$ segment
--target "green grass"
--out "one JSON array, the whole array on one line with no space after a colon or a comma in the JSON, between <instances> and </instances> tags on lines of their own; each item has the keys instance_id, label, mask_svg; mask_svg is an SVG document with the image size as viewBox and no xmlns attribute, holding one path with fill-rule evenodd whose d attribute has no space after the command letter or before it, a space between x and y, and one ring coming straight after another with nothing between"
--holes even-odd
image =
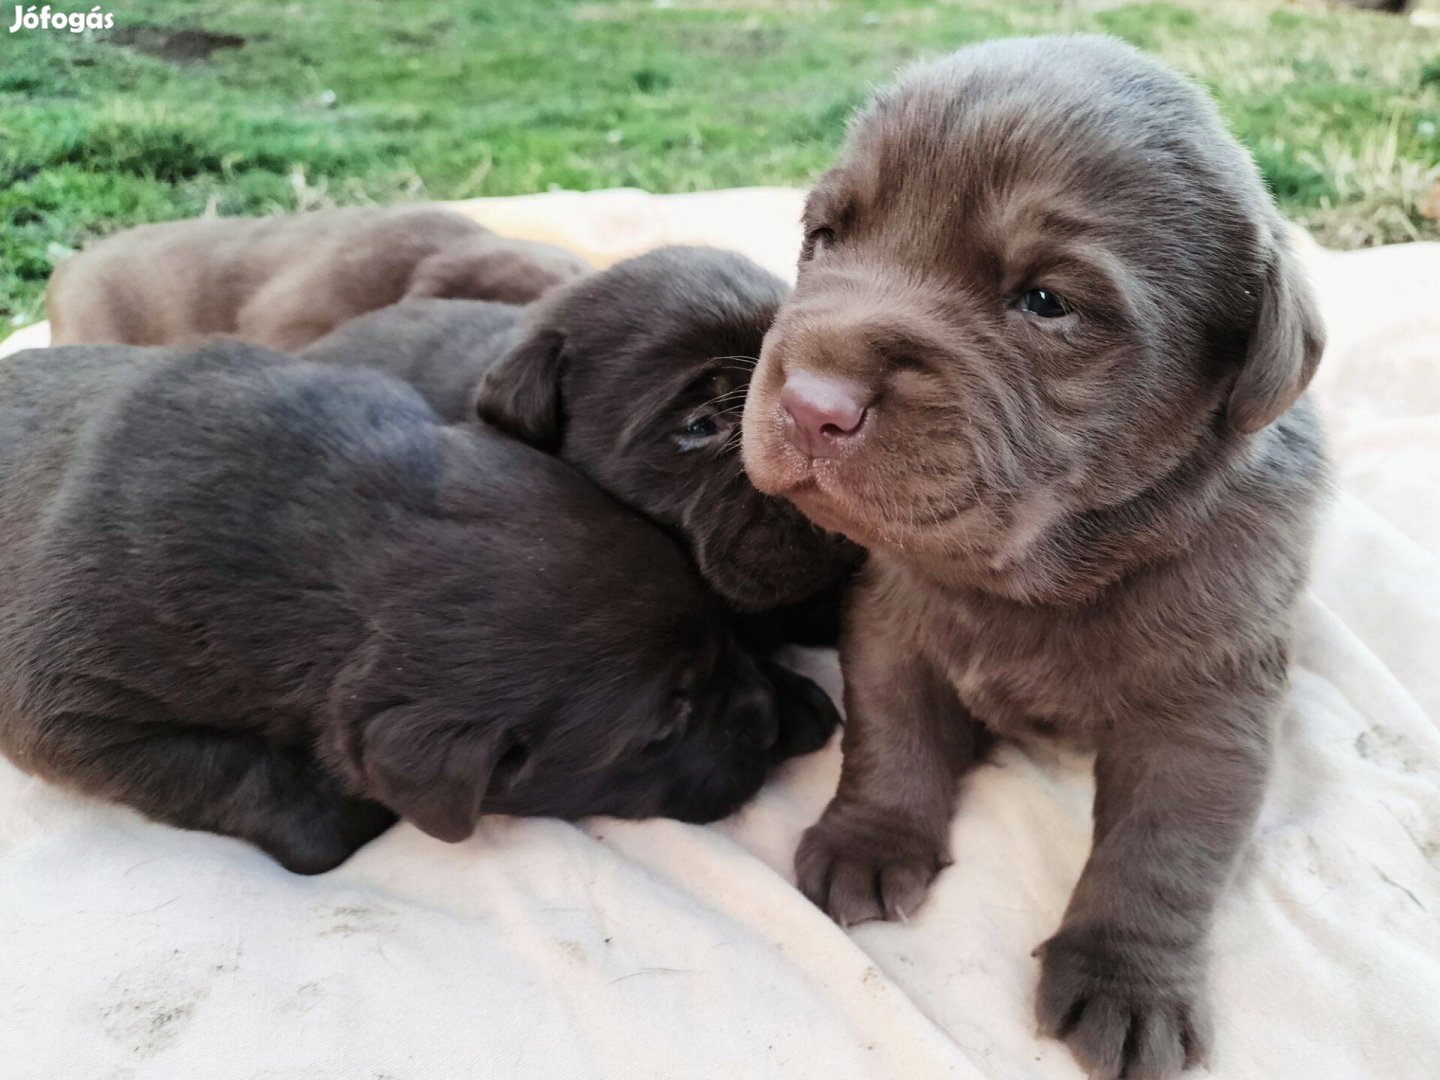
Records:
<instances>
[{"instance_id":1,"label":"green grass","mask_svg":"<svg viewBox=\"0 0 1440 1080\"><path fill-rule=\"evenodd\" d=\"M983 0L930 4L883 0L612 0L430 0L114 0L106 5L130 45L96 34L0 31L0 318L21 323L38 315L40 291L56 257L123 226L205 212L258 213L316 206L633 185L663 192L770 183L805 184L832 158L848 113L901 64L991 36L1073 30L1109 31L1148 49L1198 78L1218 96L1235 131L1250 146L1287 212L1341 247L1438 236L1421 210L1427 190L1440 180L1440 30L1301 2L1116 3L1111 0ZM153 55L168 33L187 28L241 36L245 45L188 63Z\"/></svg>"}]
</instances>

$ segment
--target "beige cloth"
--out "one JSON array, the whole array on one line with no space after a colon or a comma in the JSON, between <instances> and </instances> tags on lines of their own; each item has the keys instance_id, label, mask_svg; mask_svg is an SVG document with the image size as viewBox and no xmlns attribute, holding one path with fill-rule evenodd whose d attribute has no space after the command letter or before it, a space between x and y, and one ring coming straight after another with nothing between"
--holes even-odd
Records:
<instances>
[{"instance_id":1,"label":"beige cloth","mask_svg":"<svg viewBox=\"0 0 1440 1080\"><path fill-rule=\"evenodd\" d=\"M1070 753L1004 748L968 782L952 833L955 863L911 922L839 930L794 892L789 864L801 830L817 817L837 781L840 754L835 746L789 766L735 819L706 828L663 822L488 820L471 841L450 847L400 825L331 875L297 879L238 842L151 825L131 812L66 794L0 763L0 1079L229 1080L684 1078L1067 1078L1080 1075L1060 1045L1034 1038L1032 948L1054 929L1088 849L1089 762ZM1264 818L1217 919L1213 983L1219 1023L1213 1075L1223 1078L1435 1080L1440 1071L1440 429L1440 244L1345 254L1307 249L1332 332L1315 391L1329 419L1342 488L1328 516L1313 586L1305 601L1294 691ZM486 225L575 246L600 265L661 242L710 242L739 249L788 274L798 242L799 193L761 189L664 198L628 191L473 201L461 206ZM815 652L800 658L836 686L834 656Z\"/></svg>"}]
</instances>

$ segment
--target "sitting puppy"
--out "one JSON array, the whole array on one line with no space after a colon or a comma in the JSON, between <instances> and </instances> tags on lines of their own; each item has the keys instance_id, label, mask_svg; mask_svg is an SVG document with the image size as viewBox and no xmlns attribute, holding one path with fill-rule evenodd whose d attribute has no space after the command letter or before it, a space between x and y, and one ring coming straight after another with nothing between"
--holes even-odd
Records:
<instances>
[{"instance_id":1,"label":"sitting puppy","mask_svg":"<svg viewBox=\"0 0 1440 1080\"><path fill-rule=\"evenodd\" d=\"M187 352L112 346L25 351L0 364L0 747L20 768L186 828L210 830L248 840L297 873L329 870L400 814L444 841L468 837L481 813L716 819L754 794L772 762L822 745L838 721L829 699L808 681L759 660L739 644L678 550L659 532L555 459L491 431L444 426L412 389L379 373L336 370L228 341Z\"/></svg>"},{"instance_id":2,"label":"sitting puppy","mask_svg":"<svg viewBox=\"0 0 1440 1080\"><path fill-rule=\"evenodd\" d=\"M1117 41L1082 37L992 42L909 72L852 127L840 159L809 196L798 286L767 339L743 418L744 458L753 481L872 550L847 614L842 644L847 716L839 793L801 843L796 866L801 889L842 923L901 916L915 908L946 856L958 777L973 763L982 732L1059 734L1097 748L1094 847L1059 930L1042 948L1038 1017L1096 1077L1166 1077L1203 1058L1209 1043L1203 953L1216 902L1261 804L1325 465L1314 415L1301 397L1322 352L1323 327L1261 178L1201 92Z\"/></svg>"},{"instance_id":3,"label":"sitting puppy","mask_svg":"<svg viewBox=\"0 0 1440 1080\"><path fill-rule=\"evenodd\" d=\"M580 258L552 245L503 238L456 213L435 207L347 209L260 218L207 218L138 227L107 238L57 266L46 293L53 344L110 343L182 346L216 334L281 349L301 348L352 317L413 296L471 298L524 304L590 270Z\"/></svg>"},{"instance_id":4,"label":"sitting puppy","mask_svg":"<svg viewBox=\"0 0 1440 1080\"><path fill-rule=\"evenodd\" d=\"M739 420L753 364L765 332L787 291L785 284L740 255L707 248L670 247L654 251L562 287L525 311L493 304L422 301L401 304L353 321L304 351L306 357L331 363L380 368L412 382L440 415L457 422L475 415L569 461L613 496L675 533L690 550L705 580L740 612L767 611L802 600L835 583L859 560L855 545L817 528L786 501L763 495L746 479L739 458ZM824 605L808 604L779 623L769 617L766 629L785 639L821 645L835 636L824 620L804 625Z\"/></svg>"}]
</instances>

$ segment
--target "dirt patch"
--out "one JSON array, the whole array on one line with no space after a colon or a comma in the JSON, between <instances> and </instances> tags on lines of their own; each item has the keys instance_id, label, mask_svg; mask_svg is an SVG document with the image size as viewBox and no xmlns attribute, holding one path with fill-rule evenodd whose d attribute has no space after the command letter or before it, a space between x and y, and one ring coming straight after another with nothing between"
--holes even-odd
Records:
<instances>
[{"instance_id":1,"label":"dirt patch","mask_svg":"<svg viewBox=\"0 0 1440 1080\"><path fill-rule=\"evenodd\" d=\"M199 973L199 966L175 951L118 974L110 981L95 1004L95 1017L104 1033L139 1059L149 1058L171 1047L183 1033L210 992L209 978Z\"/></svg>"},{"instance_id":2,"label":"dirt patch","mask_svg":"<svg viewBox=\"0 0 1440 1080\"><path fill-rule=\"evenodd\" d=\"M238 35L211 32L192 28L173 30L155 27L140 26L117 29L103 39L108 43L132 48L137 51L175 64L184 65L207 61L215 51L241 49L246 43L246 39Z\"/></svg>"}]
</instances>

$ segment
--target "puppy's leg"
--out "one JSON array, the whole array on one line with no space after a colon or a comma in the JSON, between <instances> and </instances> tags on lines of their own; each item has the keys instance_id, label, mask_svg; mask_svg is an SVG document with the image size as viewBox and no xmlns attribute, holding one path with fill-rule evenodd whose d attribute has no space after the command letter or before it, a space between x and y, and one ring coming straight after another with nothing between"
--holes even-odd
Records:
<instances>
[{"instance_id":1,"label":"puppy's leg","mask_svg":"<svg viewBox=\"0 0 1440 1080\"><path fill-rule=\"evenodd\" d=\"M318 770L307 755L277 751L254 736L190 728L167 722L135 722L106 715L68 713L46 717L42 731L15 757L20 765L58 783L132 807L158 821L183 828L223 833L256 845L293 873L312 874L332 869L396 821L395 815L378 804L346 796L332 777Z\"/></svg>"},{"instance_id":2,"label":"puppy's leg","mask_svg":"<svg viewBox=\"0 0 1440 1080\"><path fill-rule=\"evenodd\" d=\"M1036 1011L1043 1031L1064 1040L1092 1077L1166 1078L1205 1058L1210 1036L1204 981L1205 943L1216 901L1259 810L1270 757L1269 710L1252 699L1223 714L1192 718L1182 732L1154 733L1141 740L1130 730L1101 744L1097 759L1094 846L1058 933L1036 951L1043 957Z\"/></svg>"},{"instance_id":3,"label":"puppy's leg","mask_svg":"<svg viewBox=\"0 0 1440 1080\"><path fill-rule=\"evenodd\" d=\"M953 688L916 650L907 635L869 632L848 637L845 647L846 703L842 772L838 790L819 822L803 836L796 858L797 881L804 894L844 926L872 919L905 917L918 906L935 875L948 863L948 834L959 775L976 761L983 733L958 700ZM857 597L857 620L866 620L864 599Z\"/></svg>"}]
</instances>

